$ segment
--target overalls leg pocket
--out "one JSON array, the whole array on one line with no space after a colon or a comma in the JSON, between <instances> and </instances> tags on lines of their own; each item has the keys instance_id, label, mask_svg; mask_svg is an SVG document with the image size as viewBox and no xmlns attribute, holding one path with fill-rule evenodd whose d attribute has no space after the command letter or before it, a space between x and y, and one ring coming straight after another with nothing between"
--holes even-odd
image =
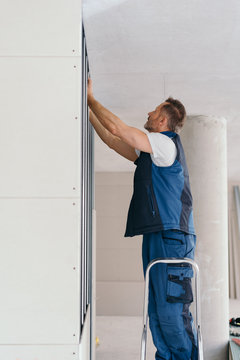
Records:
<instances>
[{"instance_id":1,"label":"overalls leg pocket","mask_svg":"<svg viewBox=\"0 0 240 360\"><path fill-rule=\"evenodd\" d=\"M167 230L163 230L162 233L162 238L165 250L165 256L168 257L184 257L184 256L186 252L186 244L185 233L179 230L171 229Z\"/></svg>"},{"instance_id":2,"label":"overalls leg pocket","mask_svg":"<svg viewBox=\"0 0 240 360\"><path fill-rule=\"evenodd\" d=\"M193 295L192 290L191 279L193 276L193 271L192 266L183 263L181 264L175 264L178 266L171 265L167 265L167 285L166 300L171 303L177 303L175 302L185 303L189 303L193 302Z\"/></svg>"}]
</instances>

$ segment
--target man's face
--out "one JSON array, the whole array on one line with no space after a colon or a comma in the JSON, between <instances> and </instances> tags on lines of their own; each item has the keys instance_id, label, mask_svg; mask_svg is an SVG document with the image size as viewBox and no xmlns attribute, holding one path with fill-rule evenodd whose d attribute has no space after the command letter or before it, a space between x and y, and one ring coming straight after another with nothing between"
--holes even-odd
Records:
<instances>
[{"instance_id":1,"label":"man's face","mask_svg":"<svg viewBox=\"0 0 240 360\"><path fill-rule=\"evenodd\" d=\"M160 120L162 119L161 114L161 109L164 104L166 104L166 102L164 102L156 107L154 111L148 113L148 119L146 123L144 124L144 128L150 132L157 132L161 130L161 125Z\"/></svg>"}]
</instances>

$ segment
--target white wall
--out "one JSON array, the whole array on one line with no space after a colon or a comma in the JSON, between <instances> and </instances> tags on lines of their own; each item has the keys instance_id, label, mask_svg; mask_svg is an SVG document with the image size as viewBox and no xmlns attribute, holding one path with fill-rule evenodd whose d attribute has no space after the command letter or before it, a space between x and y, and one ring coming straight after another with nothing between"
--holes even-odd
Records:
<instances>
[{"instance_id":1,"label":"white wall","mask_svg":"<svg viewBox=\"0 0 240 360\"><path fill-rule=\"evenodd\" d=\"M11 2L4 0L0 5L1 33L5 35L0 37L0 88L1 94L0 119L0 198L0 242L1 246L0 263L1 296L0 301L0 358L6 360L20 359L31 360L77 359L80 329L79 314L79 280L80 262L79 258L80 226L80 163L81 81L81 0L52 0Z\"/></svg>"}]
</instances>

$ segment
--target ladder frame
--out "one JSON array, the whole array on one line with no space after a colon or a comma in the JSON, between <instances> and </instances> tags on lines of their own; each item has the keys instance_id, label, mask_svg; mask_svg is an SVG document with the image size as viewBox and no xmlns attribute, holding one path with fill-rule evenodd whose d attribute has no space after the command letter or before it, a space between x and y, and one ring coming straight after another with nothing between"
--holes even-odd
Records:
<instances>
[{"instance_id":1,"label":"ladder frame","mask_svg":"<svg viewBox=\"0 0 240 360\"><path fill-rule=\"evenodd\" d=\"M199 268L196 262L189 258L177 258L172 257L168 258L157 258L152 260L148 265L146 270L145 279L144 299L143 312L143 329L141 343L141 360L146 360L146 351L147 333L148 311L148 303L149 281L149 273L151 268L155 265L161 263L171 264L186 263L192 265L194 269L195 285L196 321L197 336L198 352L198 360L203 360L203 344L202 340L200 319L201 319L200 295L200 281Z\"/></svg>"}]
</instances>

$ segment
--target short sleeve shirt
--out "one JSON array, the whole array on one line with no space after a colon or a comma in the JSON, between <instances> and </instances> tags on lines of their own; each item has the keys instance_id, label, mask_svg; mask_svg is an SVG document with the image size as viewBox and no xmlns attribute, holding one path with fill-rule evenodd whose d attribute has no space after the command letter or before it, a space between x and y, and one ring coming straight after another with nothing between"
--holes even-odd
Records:
<instances>
[{"instance_id":1,"label":"short sleeve shirt","mask_svg":"<svg viewBox=\"0 0 240 360\"><path fill-rule=\"evenodd\" d=\"M175 144L171 139L171 138L166 135L162 134L159 132L151 132L146 134L147 135L152 148L152 153L150 153L151 158L154 164L158 166L168 166L172 165L176 158L177 152L177 150ZM140 150L136 149L135 150L136 153L139 157L140 153Z\"/></svg>"}]
</instances>

